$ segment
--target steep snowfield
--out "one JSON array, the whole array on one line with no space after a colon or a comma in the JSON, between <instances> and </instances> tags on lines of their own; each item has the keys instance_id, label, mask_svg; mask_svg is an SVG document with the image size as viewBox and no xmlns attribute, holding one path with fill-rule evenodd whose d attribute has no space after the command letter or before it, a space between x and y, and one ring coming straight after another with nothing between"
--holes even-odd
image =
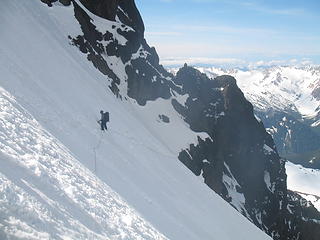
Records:
<instances>
[{"instance_id":1,"label":"steep snowfield","mask_svg":"<svg viewBox=\"0 0 320 240\"><path fill-rule=\"evenodd\" d=\"M1 3L0 28L1 32L0 45L0 81L1 93L0 144L0 239L15 235L25 239L100 239L162 239L166 237L170 239L220 239L255 239L271 239L209 189L195 176L178 161L176 154L181 147L197 141L197 134L191 132L188 127L172 110L168 103L158 100L143 107L138 107L134 102L117 100L109 89L107 79L96 70L76 48L68 43L68 36L80 34L81 30L73 16L73 8L55 4L55 8L49 8L37 0L22 1L18 0L5 0ZM100 109L109 110L111 119L108 132L101 133L96 122ZM159 121L158 114L170 115L170 124ZM183 142L177 138L181 132L185 132ZM100 24L110 24L100 18ZM206 134L199 134L204 138Z\"/></svg>"},{"instance_id":2,"label":"steep snowfield","mask_svg":"<svg viewBox=\"0 0 320 240\"><path fill-rule=\"evenodd\" d=\"M286 164L287 179L288 189L295 191L307 200L312 202L315 207L320 211L320 170L317 170L305 168L300 165L296 165L288 161Z\"/></svg>"},{"instance_id":3,"label":"steep snowfield","mask_svg":"<svg viewBox=\"0 0 320 240\"><path fill-rule=\"evenodd\" d=\"M319 68L313 67L295 67L291 66L283 67L278 66L264 69L248 70L240 70L236 69L230 70L225 70L212 67L210 68L197 68L202 72L206 73L209 76L214 77L217 75L227 74L235 77L239 86L247 97L259 111L265 111L271 108L282 111L296 111L306 118L313 118L319 113L320 100L313 97L312 92L320 87L320 72ZM313 126L317 126L317 122L314 122Z\"/></svg>"},{"instance_id":4,"label":"steep snowfield","mask_svg":"<svg viewBox=\"0 0 320 240\"><path fill-rule=\"evenodd\" d=\"M68 150L56 139L41 127L37 121L23 108L19 105L11 95L0 88L0 149L0 169L0 211L1 215L0 224L0 233L1 239L10 239L15 237L25 239L49 239L53 238L60 239L70 238L75 239L166 239L163 235L156 231L147 223L115 193L110 188L76 160Z\"/></svg>"}]
</instances>

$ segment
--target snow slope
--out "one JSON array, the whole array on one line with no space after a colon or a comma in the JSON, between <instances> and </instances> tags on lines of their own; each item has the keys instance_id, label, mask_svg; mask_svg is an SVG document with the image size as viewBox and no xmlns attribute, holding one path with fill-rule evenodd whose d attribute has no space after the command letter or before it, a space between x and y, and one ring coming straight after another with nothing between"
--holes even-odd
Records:
<instances>
[{"instance_id":1,"label":"snow slope","mask_svg":"<svg viewBox=\"0 0 320 240\"><path fill-rule=\"evenodd\" d=\"M0 88L0 131L0 159L0 184L0 211L1 215L0 226L0 233L1 239L10 239L15 237L25 239L63 239L67 238L76 239L166 239L163 235L158 232L145 221L114 192L104 183L74 158L67 148L41 127L39 123L22 107L14 99L9 93Z\"/></svg>"},{"instance_id":2,"label":"snow slope","mask_svg":"<svg viewBox=\"0 0 320 240\"><path fill-rule=\"evenodd\" d=\"M307 200L312 202L315 207L320 211L320 170L305 168L300 165L296 165L290 162L287 162L286 165L287 181L288 189L296 192Z\"/></svg>"},{"instance_id":3,"label":"snow slope","mask_svg":"<svg viewBox=\"0 0 320 240\"><path fill-rule=\"evenodd\" d=\"M122 101L114 97L108 87L108 83L103 75L97 71L75 47L68 44L68 35L81 35L81 30L73 16L73 8L55 4L55 8L50 8L36 0L23 1L17 0L4 0L1 5L0 27L2 35L0 39L0 85L1 89L0 176L0 210L1 238L12 236L19 236L26 239L33 238L68 239L161 239L166 237L170 239L255 239L270 239L267 235L257 228L211 190L179 162L175 154L181 147L197 141L197 134L188 131L188 126L177 116L172 116L172 122L166 133L160 130L164 122L159 121L158 113L148 110L154 106L148 104L144 107L138 107L134 101ZM110 112L111 121L108 132L102 133L96 122L101 108ZM173 113L169 105L157 100L154 105L161 105L162 112L169 115ZM185 139L181 140L170 136L176 128L185 131ZM101 24L111 24L100 18Z\"/></svg>"}]
</instances>

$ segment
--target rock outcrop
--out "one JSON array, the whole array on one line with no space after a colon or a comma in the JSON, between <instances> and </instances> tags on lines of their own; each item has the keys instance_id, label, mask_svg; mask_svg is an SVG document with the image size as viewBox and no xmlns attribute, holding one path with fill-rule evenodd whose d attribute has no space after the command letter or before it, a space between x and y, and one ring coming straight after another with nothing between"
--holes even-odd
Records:
<instances>
[{"instance_id":1,"label":"rock outcrop","mask_svg":"<svg viewBox=\"0 0 320 240\"><path fill-rule=\"evenodd\" d=\"M302 206L301 197L287 190L285 168L285 161L279 157L273 139L266 131L261 121L255 118L252 105L245 98L243 94L236 84L236 80L230 76L223 76L217 77L213 80L208 78L203 74L192 68L184 66L177 74L173 81L181 87L181 94L189 94L184 107L176 101L171 102L175 108L179 112L194 131L208 133L211 138L204 141L200 139L198 145L192 145L180 153L179 158L193 173L204 178L204 182L256 225L265 231L275 239L296 239L299 235L303 239L317 239L317 235L320 225L314 223L320 219L320 214L311 205L307 208L307 201ZM317 229L310 232L305 229Z\"/></svg>"}]
</instances>

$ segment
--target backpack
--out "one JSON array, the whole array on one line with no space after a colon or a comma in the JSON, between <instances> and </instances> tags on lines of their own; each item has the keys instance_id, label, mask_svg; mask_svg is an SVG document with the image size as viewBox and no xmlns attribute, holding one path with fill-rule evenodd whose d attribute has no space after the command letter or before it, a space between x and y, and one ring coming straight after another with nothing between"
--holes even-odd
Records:
<instances>
[{"instance_id":1,"label":"backpack","mask_svg":"<svg viewBox=\"0 0 320 240\"><path fill-rule=\"evenodd\" d=\"M105 112L104 115L104 120L107 122L109 122L109 112Z\"/></svg>"}]
</instances>

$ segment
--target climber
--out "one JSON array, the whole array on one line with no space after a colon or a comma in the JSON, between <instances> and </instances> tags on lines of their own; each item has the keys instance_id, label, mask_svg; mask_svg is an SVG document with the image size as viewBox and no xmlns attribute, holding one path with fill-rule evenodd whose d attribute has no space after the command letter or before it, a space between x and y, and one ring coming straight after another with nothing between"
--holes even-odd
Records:
<instances>
[{"instance_id":1,"label":"climber","mask_svg":"<svg viewBox=\"0 0 320 240\"><path fill-rule=\"evenodd\" d=\"M103 112L103 110L100 111L101 117L101 119L97 122L100 123L101 127L101 129L102 131L107 130L107 122L109 122L109 112Z\"/></svg>"}]
</instances>

